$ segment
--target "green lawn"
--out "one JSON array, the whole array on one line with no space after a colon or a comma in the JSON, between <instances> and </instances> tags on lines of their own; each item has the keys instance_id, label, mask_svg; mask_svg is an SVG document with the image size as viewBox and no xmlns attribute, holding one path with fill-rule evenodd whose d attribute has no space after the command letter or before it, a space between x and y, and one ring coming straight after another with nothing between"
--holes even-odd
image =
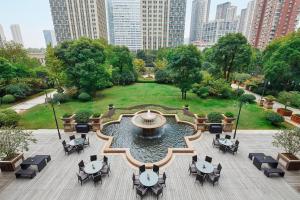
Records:
<instances>
[{"instance_id":1,"label":"green lawn","mask_svg":"<svg viewBox=\"0 0 300 200\"><path fill-rule=\"evenodd\" d=\"M109 104L112 103L117 107L126 107L144 104L157 104L170 107L181 108L186 104L190 105L190 110L195 113L202 112L208 113L213 111L224 112L229 111L237 114L238 110L238 103L233 100L209 99L201 99L192 93L188 93L187 100L181 100L181 94L179 89L173 86L153 83L138 83L133 85L122 87L121 85L98 92L93 101L84 103L75 101L55 106L57 114L59 118L66 112L72 113L82 109L86 109L102 113L106 112ZM20 125L28 129L51 128L55 128L54 120L51 107L48 105L39 105L22 114ZM273 129L284 128L282 127L275 127L268 123L264 118L264 110L255 104L244 105L241 115L240 124L240 129ZM60 122L61 127L61 119Z\"/></svg>"}]
</instances>

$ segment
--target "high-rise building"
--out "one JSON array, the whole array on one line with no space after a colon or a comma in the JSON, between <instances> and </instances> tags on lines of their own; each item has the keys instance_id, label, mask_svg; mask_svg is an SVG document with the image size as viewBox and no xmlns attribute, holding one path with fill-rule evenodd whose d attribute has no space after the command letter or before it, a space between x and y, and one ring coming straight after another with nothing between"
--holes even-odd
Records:
<instances>
[{"instance_id":1,"label":"high-rise building","mask_svg":"<svg viewBox=\"0 0 300 200\"><path fill-rule=\"evenodd\" d=\"M280 15L278 20L278 24L276 28L275 37L278 37L283 36L287 34L296 30L298 22L298 18L300 11L300 0L281 0L284 2L282 2Z\"/></svg>"},{"instance_id":2,"label":"high-rise building","mask_svg":"<svg viewBox=\"0 0 300 200\"><path fill-rule=\"evenodd\" d=\"M251 29L252 25L255 12L255 0L251 0L253 1L249 1L247 5L247 9L245 18L244 31L242 32L247 39L249 41L250 41L251 31Z\"/></svg>"},{"instance_id":3,"label":"high-rise building","mask_svg":"<svg viewBox=\"0 0 300 200\"><path fill-rule=\"evenodd\" d=\"M236 20L236 18L237 6L231 6L227 8L227 10L225 18L226 21L231 21Z\"/></svg>"},{"instance_id":4,"label":"high-rise building","mask_svg":"<svg viewBox=\"0 0 300 200\"><path fill-rule=\"evenodd\" d=\"M113 9L112 0L106 0L107 18L107 22L108 38L108 43L110 44L114 44L114 31L113 14Z\"/></svg>"},{"instance_id":5,"label":"high-rise building","mask_svg":"<svg viewBox=\"0 0 300 200\"><path fill-rule=\"evenodd\" d=\"M246 9L242 9L241 12L239 19L238 32L241 33L245 34L246 24L246 20L247 20L246 16L247 12L247 7Z\"/></svg>"},{"instance_id":6,"label":"high-rise building","mask_svg":"<svg viewBox=\"0 0 300 200\"><path fill-rule=\"evenodd\" d=\"M219 40L218 39L230 33L236 33L238 28L238 20L230 21L225 21L224 19L220 19L218 20L211 21L209 22L204 24L203 26L202 41L210 45L215 43Z\"/></svg>"},{"instance_id":7,"label":"high-rise building","mask_svg":"<svg viewBox=\"0 0 300 200\"><path fill-rule=\"evenodd\" d=\"M23 41L21 32L20 25L18 24L12 24L10 27L12 35L13 41L16 43L23 45Z\"/></svg>"},{"instance_id":8,"label":"high-rise building","mask_svg":"<svg viewBox=\"0 0 300 200\"><path fill-rule=\"evenodd\" d=\"M191 23L190 32L190 42L201 40L202 34L202 30L203 24L208 22L209 17L210 7L211 0L193 0L192 5Z\"/></svg>"},{"instance_id":9,"label":"high-rise building","mask_svg":"<svg viewBox=\"0 0 300 200\"><path fill-rule=\"evenodd\" d=\"M105 0L68 0L49 0L50 4L52 17L55 31L56 37L58 43L68 40L77 39L83 36L95 39L98 38L103 38L107 39L106 16Z\"/></svg>"},{"instance_id":10,"label":"high-rise building","mask_svg":"<svg viewBox=\"0 0 300 200\"><path fill-rule=\"evenodd\" d=\"M53 47L57 45L55 34L56 33L52 30L43 30L44 39L45 39L46 46L51 45Z\"/></svg>"},{"instance_id":11,"label":"high-rise building","mask_svg":"<svg viewBox=\"0 0 300 200\"><path fill-rule=\"evenodd\" d=\"M216 15L215 19L217 20L222 19L226 19L228 7L229 8L231 7L231 3L229 2L224 2L226 3L218 4L217 7Z\"/></svg>"},{"instance_id":12,"label":"high-rise building","mask_svg":"<svg viewBox=\"0 0 300 200\"><path fill-rule=\"evenodd\" d=\"M6 36L5 38L4 30L1 24L0 25L0 47L3 46L6 41Z\"/></svg>"},{"instance_id":13,"label":"high-rise building","mask_svg":"<svg viewBox=\"0 0 300 200\"><path fill-rule=\"evenodd\" d=\"M141 21L140 13L141 7L140 0L108 0L108 14L110 21L109 22L109 26L110 42L115 45L126 46L132 51L136 51L140 49L143 49L142 44Z\"/></svg>"},{"instance_id":14,"label":"high-rise building","mask_svg":"<svg viewBox=\"0 0 300 200\"><path fill-rule=\"evenodd\" d=\"M164 47L174 47L184 43L185 14L186 12L186 0L158 0L160 1L152 0L141 0L142 32L143 49L158 49Z\"/></svg>"},{"instance_id":15,"label":"high-rise building","mask_svg":"<svg viewBox=\"0 0 300 200\"><path fill-rule=\"evenodd\" d=\"M251 27L250 43L255 47L260 49L264 49L272 39L271 31L274 26L274 16L277 9L278 0L256 0L255 6L254 10L255 10L253 21Z\"/></svg>"}]
</instances>

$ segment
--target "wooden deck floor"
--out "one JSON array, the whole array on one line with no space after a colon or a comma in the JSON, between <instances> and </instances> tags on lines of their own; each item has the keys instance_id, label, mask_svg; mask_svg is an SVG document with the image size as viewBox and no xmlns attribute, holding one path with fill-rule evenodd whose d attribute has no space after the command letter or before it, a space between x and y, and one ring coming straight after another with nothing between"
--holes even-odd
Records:
<instances>
[{"instance_id":1,"label":"wooden deck floor","mask_svg":"<svg viewBox=\"0 0 300 200\"><path fill-rule=\"evenodd\" d=\"M203 157L206 155L213 156L213 164L221 163L223 167L219 184L214 187L210 184L205 182L204 186L194 182L195 177L188 174L187 168L192 156L176 155L172 162L162 171L166 171L167 175L167 186L164 190L164 195L159 199L173 200L216 199L220 200L265 199L277 200L281 199L292 200L300 199L300 172L288 172L284 178L269 178L265 177L262 171L257 170L247 157L249 152L262 152L276 157L278 150L271 145L272 138L272 134L268 133L249 133L249 131L237 134L240 141L240 148L238 154L234 156L230 154L223 154L216 149L212 148L211 143L213 136L205 132L197 142L196 140L193 144L199 156ZM37 144L33 144L26 156L38 154L51 154L52 160L41 173L31 180L25 179L15 179L13 173L0 173L0 200L67 200L71 199L86 200L94 200L98 199L109 200L117 200L136 199L135 192L132 188L131 176L133 172L137 172L137 170L129 165L123 156L109 156L109 160L112 172L111 176L104 178L103 184L95 187L92 182L88 182L81 187L77 182L76 172L78 171L77 163L82 159L88 162L90 154L97 154L100 156L101 150L104 143L95 136L95 134L90 134L91 147L86 148L84 152L80 154L75 153L68 156L64 155L61 143L58 139L55 130L37 130L36 137L38 140ZM156 199L150 195L143 199ZM64 138L69 136L63 134Z\"/></svg>"}]
</instances>

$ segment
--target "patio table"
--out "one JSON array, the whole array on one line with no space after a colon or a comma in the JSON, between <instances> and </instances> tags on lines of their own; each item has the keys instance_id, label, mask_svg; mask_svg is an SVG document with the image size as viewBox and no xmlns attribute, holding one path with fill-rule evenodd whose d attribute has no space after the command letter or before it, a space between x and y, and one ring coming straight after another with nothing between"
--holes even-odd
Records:
<instances>
[{"instance_id":1,"label":"patio table","mask_svg":"<svg viewBox=\"0 0 300 200\"><path fill-rule=\"evenodd\" d=\"M141 173L139 177L139 180L142 185L147 187L151 187L157 184L158 182L158 174L152 171L146 171L142 173Z\"/></svg>"},{"instance_id":2,"label":"patio table","mask_svg":"<svg viewBox=\"0 0 300 200\"><path fill-rule=\"evenodd\" d=\"M36 166L38 171L40 172L46 165L47 164L45 158L39 157L28 157L27 159L23 161L20 165L22 169L26 169L33 165L34 166Z\"/></svg>"},{"instance_id":3,"label":"patio table","mask_svg":"<svg viewBox=\"0 0 300 200\"><path fill-rule=\"evenodd\" d=\"M101 170L103 166L102 161L92 161L85 165L84 170L85 173L91 175L97 173Z\"/></svg>"},{"instance_id":4,"label":"patio table","mask_svg":"<svg viewBox=\"0 0 300 200\"><path fill-rule=\"evenodd\" d=\"M270 167L275 168L277 168L278 164L278 161L273 158L270 156L255 156L253 162L254 165L260 170L261 170L262 166L263 163L267 163Z\"/></svg>"},{"instance_id":5,"label":"patio table","mask_svg":"<svg viewBox=\"0 0 300 200\"><path fill-rule=\"evenodd\" d=\"M212 164L208 162L203 160L200 160L196 162L196 166L197 170L201 172L201 173L208 174L213 172L214 168Z\"/></svg>"},{"instance_id":6,"label":"patio table","mask_svg":"<svg viewBox=\"0 0 300 200\"><path fill-rule=\"evenodd\" d=\"M82 138L77 138L72 140L69 142L70 147L71 146L75 146L82 145L84 144L84 139Z\"/></svg>"},{"instance_id":7,"label":"patio table","mask_svg":"<svg viewBox=\"0 0 300 200\"><path fill-rule=\"evenodd\" d=\"M219 142L220 144L225 146L229 147L233 145L233 142L231 140L227 139L220 139Z\"/></svg>"}]
</instances>

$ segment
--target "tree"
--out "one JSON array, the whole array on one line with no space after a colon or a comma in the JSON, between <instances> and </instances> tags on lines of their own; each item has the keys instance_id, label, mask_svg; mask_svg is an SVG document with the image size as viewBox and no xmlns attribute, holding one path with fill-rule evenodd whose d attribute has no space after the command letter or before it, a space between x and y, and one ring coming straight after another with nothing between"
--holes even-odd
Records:
<instances>
[{"instance_id":1,"label":"tree","mask_svg":"<svg viewBox=\"0 0 300 200\"><path fill-rule=\"evenodd\" d=\"M263 60L264 66L263 70L265 74L266 79L271 82L270 87L273 89L278 91L282 90L291 91L289 90L300 89L300 31L290 34L286 36L279 39L273 41L266 49L263 54Z\"/></svg>"},{"instance_id":2,"label":"tree","mask_svg":"<svg viewBox=\"0 0 300 200\"><path fill-rule=\"evenodd\" d=\"M144 60L140 59L135 59L133 60L133 64L135 68L135 69L138 73L143 74L146 72L145 64Z\"/></svg>"},{"instance_id":3,"label":"tree","mask_svg":"<svg viewBox=\"0 0 300 200\"><path fill-rule=\"evenodd\" d=\"M220 38L217 43L213 48L214 51L212 60L222 69L224 80L225 78L228 82L229 81L231 73L235 71L241 72L250 64L252 55L251 47L248 43L247 40L242 34L238 33L230 33L225 36Z\"/></svg>"},{"instance_id":4,"label":"tree","mask_svg":"<svg viewBox=\"0 0 300 200\"><path fill-rule=\"evenodd\" d=\"M284 104L285 108L286 111L287 109L287 108L293 101L295 97L295 94L291 92L290 92L283 91L279 93L278 96L278 101Z\"/></svg>"},{"instance_id":5,"label":"tree","mask_svg":"<svg viewBox=\"0 0 300 200\"><path fill-rule=\"evenodd\" d=\"M293 128L295 129L287 130L283 130L275 134L273 142L272 142L275 147L282 147L285 151L286 153L290 153L296 155L300 150L300 128Z\"/></svg>"},{"instance_id":6,"label":"tree","mask_svg":"<svg viewBox=\"0 0 300 200\"><path fill-rule=\"evenodd\" d=\"M55 49L55 56L62 61L63 65L63 69L66 75L67 81L67 86L75 86L79 89L88 93L94 93L97 89L101 89L111 85L110 80L109 74L104 66L105 58L104 49L99 40L94 40L87 38L80 38L79 40L69 41L64 42Z\"/></svg>"},{"instance_id":7,"label":"tree","mask_svg":"<svg viewBox=\"0 0 300 200\"><path fill-rule=\"evenodd\" d=\"M201 66L201 54L196 47L192 45L188 45L188 46L183 45L176 48L175 48L171 54L168 59L168 64L169 62L168 68L177 87L179 87L181 90L182 95L182 99L186 99L186 95L187 91L191 89L193 84L201 81L201 72L200 74Z\"/></svg>"},{"instance_id":8,"label":"tree","mask_svg":"<svg viewBox=\"0 0 300 200\"><path fill-rule=\"evenodd\" d=\"M62 61L58 59L56 55L55 54L54 47L53 49L51 45L48 45L46 50L46 54L45 58L46 62L46 66L49 70L49 73L50 77L53 81L55 86L57 86L58 88L62 88L64 81L65 83L66 75L64 72L64 69Z\"/></svg>"},{"instance_id":9,"label":"tree","mask_svg":"<svg viewBox=\"0 0 300 200\"><path fill-rule=\"evenodd\" d=\"M5 59L0 57L0 72L1 70L0 77L0 84L1 82L5 85L7 85L11 79L15 77L16 73L15 72L15 68L9 61Z\"/></svg>"}]
</instances>

